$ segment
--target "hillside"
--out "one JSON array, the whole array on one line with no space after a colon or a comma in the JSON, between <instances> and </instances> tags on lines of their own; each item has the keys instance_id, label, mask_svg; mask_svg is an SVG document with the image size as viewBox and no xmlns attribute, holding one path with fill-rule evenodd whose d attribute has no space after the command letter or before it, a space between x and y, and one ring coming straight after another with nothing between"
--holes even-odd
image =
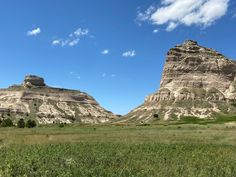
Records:
<instances>
[{"instance_id":1,"label":"hillside","mask_svg":"<svg viewBox=\"0 0 236 177\"><path fill-rule=\"evenodd\" d=\"M106 110L99 105L95 99L86 93L78 91L58 88L49 87L44 83L44 79L37 76L26 76L24 82L20 85L13 85L6 89L0 89L0 115L2 119L6 118L10 118L15 121L21 118L30 119L36 119L39 124L64 123L80 122L83 123L102 123L107 122L116 117L114 114Z\"/></svg>"}]
</instances>

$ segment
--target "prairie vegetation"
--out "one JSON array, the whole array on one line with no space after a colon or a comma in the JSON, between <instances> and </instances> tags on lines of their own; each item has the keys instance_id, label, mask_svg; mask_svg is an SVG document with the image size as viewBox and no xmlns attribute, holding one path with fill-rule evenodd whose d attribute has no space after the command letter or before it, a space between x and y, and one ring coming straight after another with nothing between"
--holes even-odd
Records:
<instances>
[{"instance_id":1,"label":"prairie vegetation","mask_svg":"<svg viewBox=\"0 0 236 177\"><path fill-rule=\"evenodd\" d=\"M236 124L231 116L225 123L219 117L216 122L209 120L204 123L193 118L185 119L179 122L161 122L157 124L143 124L137 125L123 124L88 126L90 125L74 125L38 127L33 129L3 128L0 129L0 176L6 177L15 176L59 176L63 177L76 176L99 176L103 177L132 176L158 176L165 177L173 176L187 177L198 176L225 177L236 176Z\"/></svg>"}]
</instances>

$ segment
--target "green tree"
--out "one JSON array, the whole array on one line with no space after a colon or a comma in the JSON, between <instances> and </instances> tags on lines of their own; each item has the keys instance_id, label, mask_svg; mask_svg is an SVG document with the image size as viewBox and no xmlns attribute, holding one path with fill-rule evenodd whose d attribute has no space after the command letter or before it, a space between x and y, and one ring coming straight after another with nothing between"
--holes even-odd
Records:
<instances>
[{"instance_id":1,"label":"green tree","mask_svg":"<svg viewBox=\"0 0 236 177\"><path fill-rule=\"evenodd\" d=\"M153 116L155 117L153 118L157 118L155 119L159 118L159 116L156 112Z\"/></svg>"},{"instance_id":2,"label":"green tree","mask_svg":"<svg viewBox=\"0 0 236 177\"><path fill-rule=\"evenodd\" d=\"M20 128L25 128L25 124L24 119L20 119L17 123L17 127Z\"/></svg>"},{"instance_id":3,"label":"green tree","mask_svg":"<svg viewBox=\"0 0 236 177\"><path fill-rule=\"evenodd\" d=\"M31 128L33 128L37 126L36 122L34 120L30 120L30 118L26 123L26 127Z\"/></svg>"},{"instance_id":4,"label":"green tree","mask_svg":"<svg viewBox=\"0 0 236 177\"><path fill-rule=\"evenodd\" d=\"M13 127L14 125L11 119L9 118L5 119L3 119L1 123L1 127Z\"/></svg>"}]
</instances>

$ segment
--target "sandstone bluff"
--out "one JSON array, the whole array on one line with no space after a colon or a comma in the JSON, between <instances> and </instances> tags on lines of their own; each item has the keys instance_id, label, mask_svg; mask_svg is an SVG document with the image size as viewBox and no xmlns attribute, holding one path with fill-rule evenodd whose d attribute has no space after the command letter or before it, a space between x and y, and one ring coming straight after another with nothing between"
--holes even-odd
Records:
<instances>
[{"instance_id":1,"label":"sandstone bluff","mask_svg":"<svg viewBox=\"0 0 236 177\"><path fill-rule=\"evenodd\" d=\"M6 89L0 89L0 113L1 119L10 118L16 121L21 118L30 119L36 119L39 124L62 123L70 123L74 122L89 123L101 123L111 121L115 116L114 114L106 110L99 105L94 98L83 92L58 88L53 88L46 85L43 78L34 75L26 76L24 82L20 85L14 85Z\"/></svg>"},{"instance_id":2,"label":"sandstone bluff","mask_svg":"<svg viewBox=\"0 0 236 177\"><path fill-rule=\"evenodd\" d=\"M121 120L124 121L149 122L155 119L165 119L163 120L179 119L184 116L193 116L201 118L209 118L220 114L227 115L236 113L236 62L227 58L215 50L201 46L196 41L188 40L182 44L170 49L167 55L159 90L145 99L145 103L132 111Z\"/></svg>"}]
</instances>

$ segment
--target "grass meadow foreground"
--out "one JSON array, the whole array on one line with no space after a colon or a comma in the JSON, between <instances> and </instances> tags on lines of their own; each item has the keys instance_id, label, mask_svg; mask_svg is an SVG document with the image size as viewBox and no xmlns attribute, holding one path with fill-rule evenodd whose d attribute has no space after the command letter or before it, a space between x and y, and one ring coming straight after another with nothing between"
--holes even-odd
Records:
<instances>
[{"instance_id":1,"label":"grass meadow foreground","mask_svg":"<svg viewBox=\"0 0 236 177\"><path fill-rule=\"evenodd\" d=\"M50 177L58 176L63 177L68 177L99 176L103 177L132 176L137 177L141 176L180 177L190 177L194 176L205 177L236 177L236 125L232 122L220 124L157 124L141 126L133 125L103 125L97 126L73 125L60 128L56 126L48 127L39 127L34 129L0 128L0 177L20 176L35 177L41 176Z\"/></svg>"}]
</instances>

